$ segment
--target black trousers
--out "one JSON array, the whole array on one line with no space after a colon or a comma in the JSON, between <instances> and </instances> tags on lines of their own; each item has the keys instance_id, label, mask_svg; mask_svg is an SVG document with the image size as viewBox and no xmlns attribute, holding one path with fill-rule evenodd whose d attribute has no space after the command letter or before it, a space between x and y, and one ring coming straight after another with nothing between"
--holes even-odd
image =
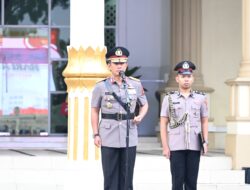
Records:
<instances>
[{"instance_id":1,"label":"black trousers","mask_svg":"<svg viewBox=\"0 0 250 190\"><path fill-rule=\"evenodd\" d=\"M172 190L196 190L197 188L197 181L199 169L200 157L200 151L185 150L181 150L179 151L171 151L170 162L170 166L172 177Z\"/></svg>"},{"instance_id":2,"label":"black trousers","mask_svg":"<svg viewBox=\"0 0 250 190\"><path fill-rule=\"evenodd\" d=\"M102 164L104 179L104 190L133 190L133 177L134 169L136 154L136 147L129 147L128 150L128 172L127 176L128 189L125 189L125 184L126 162L126 148L117 148L105 147L101 147L102 160Z\"/></svg>"}]
</instances>

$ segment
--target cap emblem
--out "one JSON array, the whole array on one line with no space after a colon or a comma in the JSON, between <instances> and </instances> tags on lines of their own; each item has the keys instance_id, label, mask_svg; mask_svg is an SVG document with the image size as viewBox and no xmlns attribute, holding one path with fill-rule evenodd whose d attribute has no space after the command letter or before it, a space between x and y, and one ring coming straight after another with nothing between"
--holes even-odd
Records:
<instances>
[{"instance_id":1,"label":"cap emblem","mask_svg":"<svg viewBox=\"0 0 250 190\"><path fill-rule=\"evenodd\" d=\"M186 62L184 62L182 66L183 69L189 69L189 64Z\"/></svg>"},{"instance_id":2,"label":"cap emblem","mask_svg":"<svg viewBox=\"0 0 250 190\"><path fill-rule=\"evenodd\" d=\"M122 55L122 50L121 49L117 49L115 52L115 55L118 56L122 56L123 54Z\"/></svg>"}]
</instances>

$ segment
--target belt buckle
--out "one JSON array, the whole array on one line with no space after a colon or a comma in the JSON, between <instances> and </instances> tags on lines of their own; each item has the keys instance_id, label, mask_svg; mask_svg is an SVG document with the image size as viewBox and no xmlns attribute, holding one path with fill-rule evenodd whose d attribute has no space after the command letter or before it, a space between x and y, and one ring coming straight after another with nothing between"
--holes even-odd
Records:
<instances>
[{"instance_id":1,"label":"belt buckle","mask_svg":"<svg viewBox=\"0 0 250 190\"><path fill-rule=\"evenodd\" d=\"M121 113L117 113L116 115L116 119L117 121L121 121L122 119L123 118Z\"/></svg>"}]
</instances>

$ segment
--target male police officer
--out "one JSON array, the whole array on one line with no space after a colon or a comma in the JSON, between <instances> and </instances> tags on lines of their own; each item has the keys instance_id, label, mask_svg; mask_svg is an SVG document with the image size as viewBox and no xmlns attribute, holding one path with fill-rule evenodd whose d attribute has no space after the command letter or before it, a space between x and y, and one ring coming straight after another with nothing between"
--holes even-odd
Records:
<instances>
[{"instance_id":1,"label":"male police officer","mask_svg":"<svg viewBox=\"0 0 250 190\"><path fill-rule=\"evenodd\" d=\"M207 153L208 135L208 113L207 102L205 94L197 91L192 91L191 87L194 80L192 71L195 70L195 65L189 61L182 61L175 66L175 71L177 71L176 80L179 86L179 90L167 94L164 98L162 103L160 123L161 136L163 148L163 155L170 159L170 165L172 177L172 190L193 190L197 190L197 181L199 168L201 145L204 149L204 154ZM199 133L202 133L204 141L200 144Z\"/></svg>"},{"instance_id":2,"label":"male police officer","mask_svg":"<svg viewBox=\"0 0 250 190\"><path fill-rule=\"evenodd\" d=\"M101 147L102 162L104 178L104 190L133 190L133 173L136 154L136 148L138 139L137 126L146 114L148 109L148 103L140 80L131 77L127 77L123 74L129 64L127 64L129 52L125 47L115 47L106 54L107 64L112 76L96 84L92 94L91 113L91 119L94 136L94 142L97 147ZM137 115L134 114L135 108L137 103L140 105L139 114ZM101 120L99 123L99 113L101 109ZM126 138L128 129L129 134L128 138Z\"/></svg>"}]
</instances>

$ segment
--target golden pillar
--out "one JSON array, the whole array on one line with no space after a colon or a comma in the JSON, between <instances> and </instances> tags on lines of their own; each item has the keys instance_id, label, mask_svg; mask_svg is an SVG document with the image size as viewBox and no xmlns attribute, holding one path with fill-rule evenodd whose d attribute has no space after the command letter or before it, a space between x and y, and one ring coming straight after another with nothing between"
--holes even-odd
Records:
<instances>
[{"instance_id":1,"label":"golden pillar","mask_svg":"<svg viewBox=\"0 0 250 190\"><path fill-rule=\"evenodd\" d=\"M66 68L63 72L67 86L68 98L68 160L80 160L99 159L99 154L98 150L94 147L93 142L91 126L90 115L91 107L90 103L91 99L91 95L93 88L97 81L101 80L109 75L109 72L106 67L105 55L106 53L106 48L101 50L98 48L95 50L89 46L85 51L81 46L79 50L77 50L73 47L68 47L68 64Z\"/></svg>"},{"instance_id":2,"label":"golden pillar","mask_svg":"<svg viewBox=\"0 0 250 190\"><path fill-rule=\"evenodd\" d=\"M99 81L110 75L110 73L107 68L105 59L106 49L104 45L104 1L94 0L84 0L80 1L71 1L70 10L71 8L70 23L70 46L68 46L68 62L67 66L63 72L67 86L68 98L68 149L67 154L69 160L99 160L99 152L93 143L91 123L90 115L91 111L91 96L93 88L97 81Z\"/></svg>"},{"instance_id":3,"label":"golden pillar","mask_svg":"<svg viewBox=\"0 0 250 190\"><path fill-rule=\"evenodd\" d=\"M233 158L233 169L240 169L243 167L250 167L250 151L247 147L250 143L250 0L242 0L242 59L240 67L239 76L235 79L229 80L225 83L230 86L230 92L231 90L230 99L230 114L227 120L227 131L225 147L225 153Z\"/></svg>"}]
</instances>

